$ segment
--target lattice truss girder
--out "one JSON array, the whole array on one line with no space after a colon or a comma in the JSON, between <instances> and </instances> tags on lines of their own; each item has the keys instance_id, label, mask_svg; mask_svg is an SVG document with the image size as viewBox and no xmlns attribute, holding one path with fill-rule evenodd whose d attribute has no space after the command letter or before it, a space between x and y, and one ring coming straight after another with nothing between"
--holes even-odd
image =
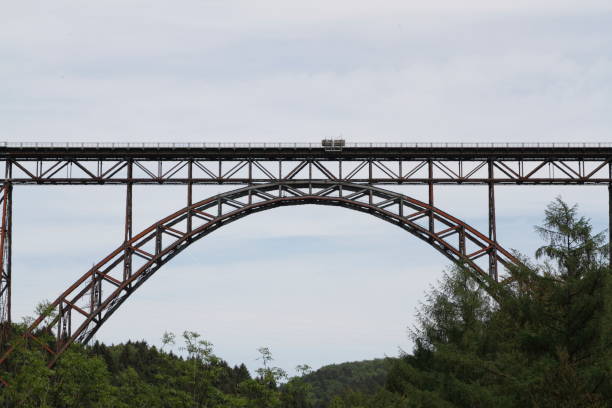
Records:
<instances>
[{"instance_id":1,"label":"lattice truss girder","mask_svg":"<svg viewBox=\"0 0 612 408\"><path fill-rule=\"evenodd\" d=\"M55 160L10 160L13 168L12 183L24 184L123 184L129 181L139 184L182 184L190 182L196 184L213 184L224 183L239 184L262 183L296 180L307 180L318 181L327 180L360 183L387 184L399 183L410 184L434 183L451 184L480 184L492 181L498 184L592 184L607 183L611 181L607 169L610 159L585 160L553 158L538 160L492 159L492 177L488 171L489 160L379 160L372 159L354 160L332 160L310 159L300 160L266 159L222 160L140 160L136 159L112 160L59 159ZM128 169L132 165L132 177L128 178Z\"/></svg>"},{"instance_id":2,"label":"lattice truss girder","mask_svg":"<svg viewBox=\"0 0 612 408\"><path fill-rule=\"evenodd\" d=\"M203 200L181 210L150 226L119 247L88 271L52 303L47 314L39 317L27 331L23 338L39 341L35 334L45 327L47 333L53 332L57 340L56 350L47 349L52 356L51 365L72 341L87 342L99 328L126 299L158 269L192 243L224 225L250 214L279 206L309 204L340 206L371 214L402 228L429 244L453 261L466 264L486 281L488 265L487 258L492 257L502 265L508 266L517 262L512 255L475 229L448 214L425 203L398 193L366 185L339 182L309 183L292 181L245 187ZM11 347L0 360L0 364L13 352ZM126 274L125 263L130 263L130 272Z\"/></svg>"}]
</instances>

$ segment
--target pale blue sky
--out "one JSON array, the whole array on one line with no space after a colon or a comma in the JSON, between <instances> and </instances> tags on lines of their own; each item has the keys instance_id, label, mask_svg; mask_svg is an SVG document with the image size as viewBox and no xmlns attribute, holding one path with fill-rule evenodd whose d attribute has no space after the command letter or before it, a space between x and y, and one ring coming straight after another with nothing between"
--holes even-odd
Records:
<instances>
[{"instance_id":1,"label":"pale blue sky","mask_svg":"<svg viewBox=\"0 0 612 408\"><path fill-rule=\"evenodd\" d=\"M607 1L516 1L510 2L456 1L412 2L401 1L373 2L188 1L182 2L109 1L101 3L21 1L0 5L0 140L13 141L70 141L317 142L322 138L342 134L349 142L454 142L611 141L612 120L612 5ZM410 348L405 329L413 322L414 308L448 263L439 254L401 230L368 216L334 208L301 207L278 209L247 218L209 236L154 276L99 333L98 339L113 342L144 338L155 344L164 330L197 330L213 342L222 358L254 367L257 346L270 345L279 365L289 369L300 363L315 365L397 354L397 347ZM41 298L52 298L122 240L122 189L110 187L19 187L15 189L14 293L16 318L29 313ZM498 189L499 240L507 247L529 251L538 243L531 226L539 221L545 204L558 194L580 205L601 230L606 227L607 194L604 187L506 187ZM136 187L136 230L184 204L184 191L175 187ZM485 188L441 187L438 206L485 230ZM218 192L215 187L196 189L199 198ZM408 188L402 191L423 199L424 189Z\"/></svg>"}]
</instances>

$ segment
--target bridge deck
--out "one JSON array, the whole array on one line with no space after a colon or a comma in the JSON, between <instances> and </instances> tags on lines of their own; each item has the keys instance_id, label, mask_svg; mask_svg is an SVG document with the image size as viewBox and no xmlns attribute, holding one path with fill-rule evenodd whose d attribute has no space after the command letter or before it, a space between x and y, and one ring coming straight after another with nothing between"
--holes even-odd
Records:
<instances>
[{"instance_id":1,"label":"bridge deck","mask_svg":"<svg viewBox=\"0 0 612 408\"><path fill-rule=\"evenodd\" d=\"M12 159L19 160L56 160L67 159L90 160L114 160L121 159L174 161L187 159L218 160L246 160L250 159L301 160L305 159L328 160L348 159L355 160L399 160L414 161L431 159L452 161L465 160L543 160L550 159L581 160L594 161L612 158L612 143L564 144L540 143L508 144L502 143L449 144L437 143L427 144L367 143L349 144L340 150L325 149L319 144L289 143L223 143L219 144L205 143L161 143L155 144L111 143L10 143L0 143L0 160Z\"/></svg>"}]
</instances>

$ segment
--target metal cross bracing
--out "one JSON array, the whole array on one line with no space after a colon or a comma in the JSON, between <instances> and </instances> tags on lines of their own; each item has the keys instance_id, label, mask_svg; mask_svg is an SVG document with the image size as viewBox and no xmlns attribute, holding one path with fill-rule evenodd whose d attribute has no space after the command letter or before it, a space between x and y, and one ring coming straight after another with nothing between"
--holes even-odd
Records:
<instances>
[{"instance_id":1,"label":"metal cross bracing","mask_svg":"<svg viewBox=\"0 0 612 408\"><path fill-rule=\"evenodd\" d=\"M248 214L281 205L302 204L337 205L369 213L399 226L427 242L454 262L465 263L480 275L495 280L505 272L499 268L515 262L514 257L498 245L496 232L495 185L520 185L595 184L608 185L611 223L612 219L612 144L425 144L346 144L333 141L330 146L309 144L116 144L94 143L86 144L0 143L0 160L5 164L5 177L0 197L2 207L0 281L0 327L7 328L10 323L11 265L11 196L14 185L91 185L118 184L126 186L125 215L125 232L119 248L89 271L53 303L56 314L50 325L57 339L55 351L50 349L51 365L72 341L87 341L122 302L158 268L194 241L225 224ZM134 184L184 184L187 188L186 207L135 236L132 230L132 210L133 188ZM440 184L485 185L488 189L488 234L482 233L435 207L435 186ZM226 184L246 186L193 204L193 185L211 185ZM428 195L426 203L389 190L390 185L427 185ZM36 334L49 319L42 315L25 334L24 339L36 339Z\"/></svg>"}]
</instances>

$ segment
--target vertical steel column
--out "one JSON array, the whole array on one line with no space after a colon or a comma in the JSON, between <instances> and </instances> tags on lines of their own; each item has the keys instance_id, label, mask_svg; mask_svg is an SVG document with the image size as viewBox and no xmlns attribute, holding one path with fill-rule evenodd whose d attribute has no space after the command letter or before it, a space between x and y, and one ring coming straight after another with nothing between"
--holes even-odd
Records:
<instances>
[{"instance_id":1,"label":"vertical steel column","mask_svg":"<svg viewBox=\"0 0 612 408\"><path fill-rule=\"evenodd\" d=\"M496 243L496 218L495 207L494 180L493 160L489 159L488 162L488 205L489 227L489 239ZM494 246L489 253L489 275L496 280L498 279L496 250Z\"/></svg>"},{"instance_id":2,"label":"vertical steel column","mask_svg":"<svg viewBox=\"0 0 612 408\"><path fill-rule=\"evenodd\" d=\"M11 289L11 271L12 266L11 262L12 248L11 242L12 236L12 185L10 181L11 175L11 163L7 160L5 163L6 168L5 173L5 182L2 188L2 195L0 199L2 207L2 220L0 228L0 349L9 336L11 329Z\"/></svg>"},{"instance_id":3,"label":"vertical steel column","mask_svg":"<svg viewBox=\"0 0 612 408\"><path fill-rule=\"evenodd\" d=\"M433 162L430 158L428 161L428 203L430 207L434 207L434 196L433 173ZM433 211L430 211L428 216L429 218L429 230L432 234L434 231L434 216Z\"/></svg>"},{"instance_id":4,"label":"vertical steel column","mask_svg":"<svg viewBox=\"0 0 612 408\"><path fill-rule=\"evenodd\" d=\"M11 315L11 258L12 250L11 246L12 220L12 185L9 181L11 177L11 163L7 160L5 163L5 182L2 188L2 195L1 199L2 209L2 221L0 233L0 342L0 346L10 333Z\"/></svg>"},{"instance_id":5,"label":"vertical steel column","mask_svg":"<svg viewBox=\"0 0 612 408\"><path fill-rule=\"evenodd\" d=\"M608 185L609 203L609 264L612 268L612 181L610 181ZM612 160L609 164L609 179L612 180Z\"/></svg>"},{"instance_id":6,"label":"vertical steel column","mask_svg":"<svg viewBox=\"0 0 612 408\"><path fill-rule=\"evenodd\" d=\"M372 160L370 159L368 159L368 184L371 185L372 185L373 172L372 164ZM369 190L368 199L369 204L372 205L373 203L373 197L372 190Z\"/></svg>"},{"instance_id":7,"label":"vertical steel column","mask_svg":"<svg viewBox=\"0 0 612 408\"><path fill-rule=\"evenodd\" d=\"M252 166L253 162L252 159L249 159L248 162L248 179L249 181L248 186L252 186L253 185L252 172ZM252 200L252 191L253 190L249 189L248 200L248 204L251 205L253 201Z\"/></svg>"},{"instance_id":8,"label":"vertical steel column","mask_svg":"<svg viewBox=\"0 0 612 408\"><path fill-rule=\"evenodd\" d=\"M160 226L159 225L156 229L155 244L155 255L157 256L161 253L162 249L162 230ZM161 260L159 257L156 263L161 264Z\"/></svg>"},{"instance_id":9,"label":"vertical steel column","mask_svg":"<svg viewBox=\"0 0 612 408\"><path fill-rule=\"evenodd\" d=\"M132 239L132 204L133 182L133 160L129 158L127 165L126 199L125 214L125 219L124 242L126 246L124 256L124 270L123 279L126 280L132 275L132 251L126 244Z\"/></svg>"},{"instance_id":10,"label":"vertical steel column","mask_svg":"<svg viewBox=\"0 0 612 408\"><path fill-rule=\"evenodd\" d=\"M7 205L6 224L6 232L5 243L2 250L5 252L4 259L4 266L3 268L8 277L8 289L7 306L8 304L7 313L7 322L10 324L12 320L12 195L13 187L10 182L7 187L6 196Z\"/></svg>"},{"instance_id":11,"label":"vertical steel column","mask_svg":"<svg viewBox=\"0 0 612 408\"><path fill-rule=\"evenodd\" d=\"M63 344L62 338L65 337L63 332L65 328L64 313L64 306L63 308L64 299L62 296L59 301L58 308L58 317L56 337L56 343L55 350L56 352L60 350Z\"/></svg>"},{"instance_id":12,"label":"vertical steel column","mask_svg":"<svg viewBox=\"0 0 612 408\"><path fill-rule=\"evenodd\" d=\"M188 164L188 171L187 194L187 206L190 207L193 203L193 197L192 193L193 187L193 159L189 159ZM192 214L190 209L187 213L187 234L191 233L192 229Z\"/></svg>"},{"instance_id":13,"label":"vertical steel column","mask_svg":"<svg viewBox=\"0 0 612 408\"><path fill-rule=\"evenodd\" d=\"M312 195L312 159L308 159L308 163L309 181L309 195Z\"/></svg>"},{"instance_id":14,"label":"vertical steel column","mask_svg":"<svg viewBox=\"0 0 612 408\"><path fill-rule=\"evenodd\" d=\"M282 159L279 159L278 162L278 181L279 183L283 180L282 173ZM281 198L283 194L282 193L282 187L280 183L279 185L278 192L278 197Z\"/></svg>"},{"instance_id":15,"label":"vertical steel column","mask_svg":"<svg viewBox=\"0 0 612 408\"><path fill-rule=\"evenodd\" d=\"M94 313L101 304L102 296L102 280L97 275L95 269L92 273L92 283L90 295L90 314L94 314Z\"/></svg>"},{"instance_id":16,"label":"vertical steel column","mask_svg":"<svg viewBox=\"0 0 612 408\"><path fill-rule=\"evenodd\" d=\"M341 181L343 180L342 161L341 157L339 160L338 158L338 180ZM343 197L343 187L341 183L339 186L339 196L342 197Z\"/></svg>"},{"instance_id":17,"label":"vertical steel column","mask_svg":"<svg viewBox=\"0 0 612 408\"><path fill-rule=\"evenodd\" d=\"M56 351L59 352L65 344L67 340L71 337L72 333L71 328L71 312L72 308L66 303L64 298L61 298L58 307L58 318L56 338Z\"/></svg>"}]
</instances>

